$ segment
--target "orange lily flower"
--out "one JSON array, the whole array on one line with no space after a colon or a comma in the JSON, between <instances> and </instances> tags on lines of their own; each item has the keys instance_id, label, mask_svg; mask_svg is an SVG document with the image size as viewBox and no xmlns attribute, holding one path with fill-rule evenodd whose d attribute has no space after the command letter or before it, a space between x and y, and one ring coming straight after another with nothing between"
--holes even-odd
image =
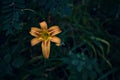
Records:
<instances>
[{"instance_id":1,"label":"orange lily flower","mask_svg":"<svg viewBox=\"0 0 120 80\"><path fill-rule=\"evenodd\" d=\"M49 58L50 50L50 42L52 42L56 43L57 46L60 46L61 42L61 39L60 38L55 36L57 34L61 33L61 31L59 27L57 26L51 26L48 30L47 25L47 23L44 21L40 23L39 22L41 29L36 27L32 27L30 33L31 35L35 37L35 39L34 37L31 41L31 45L33 46L41 42L43 43L41 45L44 58L47 58L45 59Z\"/></svg>"}]
</instances>

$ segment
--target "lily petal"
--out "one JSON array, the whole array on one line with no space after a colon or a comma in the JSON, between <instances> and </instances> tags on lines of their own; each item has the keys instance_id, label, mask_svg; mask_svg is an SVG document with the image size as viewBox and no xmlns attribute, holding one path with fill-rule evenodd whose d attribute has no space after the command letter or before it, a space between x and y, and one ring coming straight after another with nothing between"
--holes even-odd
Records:
<instances>
[{"instance_id":1,"label":"lily petal","mask_svg":"<svg viewBox=\"0 0 120 80\"><path fill-rule=\"evenodd\" d=\"M60 46L61 42L61 39L60 38L55 36L56 37L52 37L51 39L51 43L52 42L56 43L57 46Z\"/></svg>"},{"instance_id":2,"label":"lily petal","mask_svg":"<svg viewBox=\"0 0 120 80\"><path fill-rule=\"evenodd\" d=\"M31 45L33 46L41 42L43 40L38 38L33 38L31 41Z\"/></svg>"},{"instance_id":3,"label":"lily petal","mask_svg":"<svg viewBox=\"0 0 120 80\"><path fill-rule=\"evenodd\" d=\"M40 29L36 27L32 27L30 32L29 32L32 36L37 37L41 36L40 35L41 29Z\"/></svg>"},{"instance_id":4,"label":"lily petal","mask_svg":"<svg viewBox=\"0 0 120 80\"><path fill-rule=\"evenodd\" d=\"M57 34L61 33L61 31L59 27L57 26L53 26L49 28L48 31L49 32L51 36L53 36Z\"/></svg>"},{"instance_id":5,"label":"lily petal","mask_svg":"<svg viewBox=\"0 0 120 80\"><path fill-rule=\"evenodd\" d=\"M43 29L47 29L47 24L44 20L43 22L39 23L42 30Z\"/></svg>"},{"instance_id":6,"label":"lily petal","mask_svg":"<svg viewBox=\"0 0 120 80\"><path fill-rule=\"evenodd\" d=\"M44 58L48 59L49 58L50 50L50 40L46 40L48 41L43 41L42 44L42 50Z\"/></svg>"}]
</instances>

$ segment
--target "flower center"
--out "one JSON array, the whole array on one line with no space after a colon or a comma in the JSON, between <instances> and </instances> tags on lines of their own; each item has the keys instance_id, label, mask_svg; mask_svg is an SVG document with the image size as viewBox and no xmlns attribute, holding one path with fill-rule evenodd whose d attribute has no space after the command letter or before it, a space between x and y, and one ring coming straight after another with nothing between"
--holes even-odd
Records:
<instances>
[{"instance_id":1,"label":"flower center","mask_svg":"<svg viewBox=\"0 0 120 80\"><path fill-rule=\"evenodd\" d=\"M47 39L51 36L50 35L47 31L43 31L41 34L41 37L45 40L49 40Z\"/></svg>"}]
</instances>

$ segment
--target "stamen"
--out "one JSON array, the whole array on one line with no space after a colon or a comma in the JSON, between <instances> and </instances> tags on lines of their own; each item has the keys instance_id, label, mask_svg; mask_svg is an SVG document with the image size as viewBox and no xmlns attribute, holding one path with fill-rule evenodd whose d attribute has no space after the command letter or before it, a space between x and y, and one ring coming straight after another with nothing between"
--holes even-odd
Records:
<instances>
[{"instance_id":1,"label":"stamen","mask_svg":"<svg viewBox=\"0 0 120 80\"><path fill-rule=\"evenodd\" d=\"M41 34L41 37L45 40L49 40L47 39L51 36L50 35L47 31L43 31Z\"/></svg>"}]
</instances>

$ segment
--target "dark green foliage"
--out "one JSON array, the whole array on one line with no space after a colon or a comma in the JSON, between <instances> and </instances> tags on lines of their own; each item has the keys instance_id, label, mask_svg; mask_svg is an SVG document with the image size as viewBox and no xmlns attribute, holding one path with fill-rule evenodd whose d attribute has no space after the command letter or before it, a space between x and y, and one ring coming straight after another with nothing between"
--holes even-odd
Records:
<instances>
[{"instance_id":1,"label":"dark green foliage","mask_svg":"<svg viewBox=\"0 0 120 80\"><path fill-rule=\"evenodd\" d=\"M120 54L120 40L119 36L120 36L119 32L120 28L120 1L118 0L62 0L0 0L0 16L1 14L0 20L1 24L0 31L0 80L120 80L120 58L119 60ZM62 42L60 47L55 46L55 44L51 42L51 51L49 59L44 59L42 55L41 47L41 43L36 45L32 47L30 42L33 37L29 34L30 28L34 26L39 27L39 22L46 21L49 27L53 25L58 25L63 32L56 36L61 38Z\"/></svg>"},{"instance_id":2,"label":"dark green foliage","mask_svg":"<svg viewBox=\"0 0 120 80\"><path fill-rule=\"evenodd\" d=\"M98 76L102 73L99 72L101 72L100 68L97 66L99 66L96 60L97 59L89 58L83 53L79 53L75 54L73 53L69 53L69 57L64 58L62 59L64 63L68 64L69 66L68 65L68 70L70 70L70 74L71 72L69 79L72 80L79 80L77 79L84 80L89 80L87 79L91 80L95 80L97 77Z\"/></svg>"},{"instance_id":3,"label":"dark green foliage","mask_svg":"<svg viewBox=\"0 0 120 80\"><path fill-rule=\"evenodd\" d=\"M15 34L13 33L17 30L20 30L21 26L20 28L20 22L19 18L21 13L21 9L25 8L25 5L24 0L3 0L5 1L1 1L1 10L2 16L3 26L3 30L7 31L6 32L6 35L13 34Z\"/></svg>"}]
</instances>

